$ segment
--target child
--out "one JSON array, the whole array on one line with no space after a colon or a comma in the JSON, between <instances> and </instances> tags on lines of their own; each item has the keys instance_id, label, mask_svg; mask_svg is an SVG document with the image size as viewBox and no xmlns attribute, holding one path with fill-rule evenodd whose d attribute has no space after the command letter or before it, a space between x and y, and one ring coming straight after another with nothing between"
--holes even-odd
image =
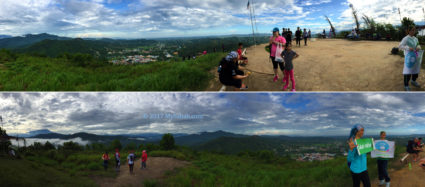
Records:
<instances>
[{"instance_id":1,"label":"child","mask_svg":"<svg viewBox=\"0 0 425 187\"><path fill-rule=\"evenodd\" d=\"M131 151L127 158L130 171L130 174L133 174L133 170L135 157L134 151Z\"/></svg>"},{"instance_id":2,"label":"child","mask_svg":"<svg viewBox=\"0 0 425 187\"><path fill-rule=\"evenodd\" d=\"M105 172L107 170L109 157L108 152L105 152L102 156L103 164Z\"/></svg>"},{"instance_id":3,"label":"child","mask_svg":"<svg viewBox=\"0 0 425 187\"><path fill-rule=\"evenodd\" d=\"M287 44L286 49L283 51L281 55L284 60L285 63L284 68L285 66L284 74L284 78L283 83L284 81L285 85L283 88L284 91L286 91L289 85L289 79L291 79L292 85L292 91L295 92L295 82L293 66L293 59L295 59L299 57L299 56L296 52L292 50L292 44L288 43Z\"/></svg>"},{"instance_id":4,"label":"child","mask_svg":"<svg viewBox=\"0 0 425 187\"><path fill-rule=\"evenodd\" d=\"M378 157L377 160L378 170L378 174L380 182L380 185L386 185L386 187L390 187L390 178L388 174L387 167L389 158L384 158ZM385 131L381 131L380 134L380 140L385 140L386 138L386 133Z\"/></svg>"},{"instance_id":5,"label":"child","mask_svg":"<svg viewBox=\"0 0 425 187\"><path fill-rule=\"evenodd\" d=\"M146 170L146 166L147 156L146 150L143 150L142 157L142 162L141 169L145 168Z\"/></svg>"},{"instance_id":6,"label":"child","mask_svg":"<svg viewBox=\"0 0 425 187\"><path fill-rule=\"evenodd\" d=\"M408 36L404 37L399 46L399 49L404 50L404 56L405 54L406 58L412 54L408 54L414 52L417 58L417 53L421 48L419 44L418 40L415 36L416 32L416 30L415 26L409 26L407 32ZM410 62L405 60L403 72L404 78L404 83L405 89L406 91L410 91L409 83L410 79L412 79L411 84L416 87L420 87L420 86L416 81L421 68L416 61L416 63L408 63Z\"/></svg>"},{"instance_id":7,"label":"child","mask_svg":"<svg viewBox=\"0 0 425 187\"><path fill-rule=\"evenodd\" d=\"M239 60L242 61L242 64L240 65L244 66L248 64L248 58L244 56L243 57L242 51L243 47L243 43L239 43L239 47L237 51L237 52L239 56Z\"/></svg>"},{"instance_id":8,"label":"child","mask_svg":"<svg viewBox=\"0 0 425 187\"><path fill-rule=\"evenodd\" d=\"M120 169L120 154L118 149L115 149L115 155L116 167L116 171L119 171Z\"/></svg>"}]
</instances>

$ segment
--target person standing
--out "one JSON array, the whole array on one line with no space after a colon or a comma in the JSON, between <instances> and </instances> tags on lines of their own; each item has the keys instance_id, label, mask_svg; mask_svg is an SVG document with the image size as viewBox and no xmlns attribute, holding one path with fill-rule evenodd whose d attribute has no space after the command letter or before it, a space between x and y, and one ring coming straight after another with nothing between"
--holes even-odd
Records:
<instances>
[{"instance_id":1,"label":"person standing","mask_svg":"<svg viewBox=\"0 0 425 187\"><path fill-rule=\"evenodd\" d=\"M287 32L286 28L282 28L282 35L281 36L285 38L286 38L287 34Z\"/></svg>"},{"instance_id":2,"label":"person standing","mask_svg":"<svg viewBox=\"0 0 425 187\"><path fill-rule=\"evenodd\" d=\"M102 156L103 164L105 172L106 171L108 167L109 156L107 150Z\"/></svg>"},{"instance_id":3,"label":"person standing","mask_svg":"<svg viewBox=\"0 0 425 187\"><path fill-rule=\"evenodd\" d=\"M135 156L134 151L131 151L127 158L130 172L130 174L133 174L133 170L134 166Z\"/></svg>"},{"instance_id":4,"label":"person standing","mask_svg":"<svg viewBox=\"0 0 425 187\"><path fill-rule=\"evenodd\" d=\"M390 187L390 178L388 174L387 167L388 169L388 158L384 158L378 157L377 160L378 176L380 183L380 185L386 185L386 187ZM385 131L381 131L380 134L380 140L386 140L386 133Z\"/></svg>"},{"instance_id":5,"label":"person standing","mask_svg":"<svg viewBox=\"0 0 425 187\"><path fill-rule=\"evenodd\" d=\"M308 34L308 38L312 39L310 38L312 38L311 34L311 30L309 28Z\"/></svg>"},{"instance_id":6,"label":"person standing","mask_svg":"<svg viewBox=\"0 0 425 187\"><path fill-rule=\"evenodd\" d=\"M303 34L305 45L306 47L307 45L308 33L306 29L304 28Z\"/></svg>"},{"instance_id":7,"label":"person standing","mask_svg":"<svg viewBox=\"0 0 425 187\"><path fill-rule=\"evenodd\" d=\"M353 187L360 187L360 183L364 183L363 184L364 187L370 187L371 185L370 180L367 169L367 158L366 154L359 155L355 141L355 140L360 139L363 137L364 133L364 127L361 125L356 125L351 129L350 134L348 141L349 149L347 157L348 164L351 172L353 183Z\"/></svg>"},{"instance_id":8,"label":"person standing","mask_svg":"<svg viewBox=\"0 0 425 187\"><path fill-rule=\"evenodd\" d=\"M293 66L293 59L298 58L299 56L296 52L292 50L292 45L288 43L286 46L286 48L282 53L281 55L284 60L285 63L284 68L285 66L284 75L284 83L283 91L286 91L289 85L289 80L291 80L292 86L292 92L295 92L295 82Z\"/></svg>"},{"instance_id":9,"label":"person standing","mask_svg":"<svg viewBox=\"0 0 425 187\"><path fill-rule=\"evenodd\" d=\"M271 59L273 64L274 75L273 82L275 82L279 79L278 74L278 66L280 66L280 69L284 75L284 66L283 62L279 62L275 60L276 58L276 52L278 45L285 46L286 42L286 39L279 35L279 30L278 28L274 28L273 31L273 35L274 36L270 37L269 45L271 45L270 56ZM285 79L281 80L284 81L284 80Z\"/></svg>"},{"instance_id":10,"label":"person standing","mask_svg":"<svg viewBox=\"0 0 425 187\"><path fill-rule=\"evenodd\" d=\"M405 92L406 91L410 91L409 83L412 78L411 84L414 86L419 88L420 86L418 82L416 82L417 78L419 77L419 73L421 68L418 64L417 59L418 55L417 51L421 50L421 47L418 40L415 36L416 32L416 30L415 26L409 26L409 27L407 31L408 36L404 37L399 46L399 49L404 50L405 60L403 71Z\"/></svg>"},{"instance_id":11,"label":"person standing","mask_svg":"<svg viewBox=\"0 0 425 187\"><path fill-rule=\"evenodd\" d=\"M296 40L296 44L297 46L301 46L301 41L302 33L299 27L298 26L296 33L295 31Z\"/></svg>"},{"instance_id":12,"label":"person standing","mask_svg":"<svg viewBox=\"0 0 425 187\"><path fill-rule=\"evenodd\" d=\"M290 29L289 27L287 30L287 37L285 38L287 43L292 44L292 36L293 34L291 30Z\"/></svg>"},{"instance_id":13,"label":"person standing","mask_svg":"<svg viewBox=\"0 0 425 187\"><path fill-rule=\"evenodd\" d=\"M142 155L142 160L141 158L142 162L141 165L141 169L144 169L142 168L146 169L146 162L148 157L146 151L147 150L143 150Z\"/></svg>"},{"instance_id":14,"label":"person standing","mask_svg":"<svg viewBox=\"0 0 425 187\"><path fill-rule=\"evenodd\" d=\"M118 149L115 149L115 156L114 154L115 158L116 164L115 166L117 172L118 171L120 170L120 154Z\"/></svg>"},{"instance_id":15,"label":"person standing","mask_svg":"<svg viewBox=\"0 0 425 187\"><path fill-rule=\"evenodd\" d=\"M322 36L325 40L326 36L326 32L324 28L323 30Z\"/></svg>"}]
</instances>

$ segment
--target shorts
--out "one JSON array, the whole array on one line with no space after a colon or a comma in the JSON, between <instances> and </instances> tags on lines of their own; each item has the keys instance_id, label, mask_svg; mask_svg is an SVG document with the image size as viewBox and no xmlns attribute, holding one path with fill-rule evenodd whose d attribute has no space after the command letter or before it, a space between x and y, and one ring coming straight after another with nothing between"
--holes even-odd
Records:
<instances>
[{"instance_id":1,"label":"shorts","mask_svg":"<svg viewBox=\"0 0 425 187\"><path fill-rule=\"evenodd\" d=\"M284 71L284 67L285 69L284 64L283 62L279 62L275 61L275 57L271 57L273 56L269 57L271 58L273 64L273 68L276 69L278 69L278 65L279 66L281 71Z\"/></svg>"},{"instance_id":2,"label":"shorts","mask_svg":"<svg viewBox=\"0 0 425 187\"><path fill-rule=\"evenodd\" d=\"M220 79L220 82L224 85L229 86L233 86L237 88L241 88L242 86L242 80L238 79L235 79L232 78L228 79Z\"/></svg>"}]
</instances>

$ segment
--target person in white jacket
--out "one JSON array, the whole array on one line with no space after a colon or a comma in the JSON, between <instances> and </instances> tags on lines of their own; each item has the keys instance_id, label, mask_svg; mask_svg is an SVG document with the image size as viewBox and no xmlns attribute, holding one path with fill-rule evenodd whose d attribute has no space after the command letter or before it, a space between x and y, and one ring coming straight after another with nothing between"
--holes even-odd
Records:
<instances>
[{"instance_id":1,"label":"person in white jacket","mask_svg":"<svg viewBox=\"0 0 425 187\"><path fill-rule=\"evenodd\" d=\"M416 31L416 30L415 26L409 26L408 31L407 29L408 36L404 37L399 46L399 49L404 51L404 55L407 57L410 52L415 52L415 55L418 56L418 53L421 49L418 39L415 37ZM421 67L420 68L420 63L417 62L413 64L408 62L409 60L408 58L406 63L406 58L405 60L403 72L404 78L404 83L405 89L406 91L410 91L410 89L409 85L410 79L412 79L411 84L416 87L420 87L420 86L416 81L418 77Z\"/></svg>"}]
</instances>

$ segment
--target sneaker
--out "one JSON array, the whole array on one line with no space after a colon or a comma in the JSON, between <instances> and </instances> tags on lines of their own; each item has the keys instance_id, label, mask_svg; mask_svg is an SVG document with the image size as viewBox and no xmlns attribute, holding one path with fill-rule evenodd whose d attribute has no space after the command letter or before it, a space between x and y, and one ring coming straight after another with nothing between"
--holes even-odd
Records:
<instances>
[{"instance_id":1,"label":"sneaker","mask_svg":"<svg viewBox=\"0 0 425 187\"><path fill-rule=\"evenodd\" d=\"M386 187L390 187L390 182L387 182L386 185Z\"/></svg>"},{"instance_id":2,"label":"sneaker","mask_svg":"<svg viewBox=\"0 0 425 187\"><path fill-rule=\"evenodd\" d=\"M415 81L411 81L411 84L416 87L420 88L420 85Z\"/></svg>"},{"instance_id":3,"label":"sneaker","mask_svg":"<svg viewBox=\"0 0 425 187\"><path fill-rule=\"evenodd\" d=\"M296 89L293 89L290 91L295 92L296 92Z\"/></svg>"},{"instance_id":4,"label":"sneaker","mask_svg":"<svg viewBox=\"0 0 425 187\"><path fill-rule=\"evenodd\" d=\"M273 82L276 82L277 81L279 77L276 75L273 80Z\"/></svg>"},{"instance_id":5,"label":"sneaker","mask_svg":"<svg viewBox=\"0 0 425 187\"><path fill-rule=\"evenodd\" d=\"M405 91L410 91L410 87L408 86L406 86L405 89Z\"/></svg>"},{"instance_id":6,"label":"sneaker","mask_svg":"<svg viewBox=\"0 0 425 187\"><path fill-rule=\"evenodd\" d=\"M380 185L384 185L385 184L385 180L380 180L379 186Z\"/></svg>"},{"instance_id":7,"label":"sneaker","mask_svg":"<svg viewBox=\"0 0 425 187\"><path fill-rule=\"evenodd\" d=\"M287 90L287 86L284 86L282 90L285 91Z\"/></svg>"}]
</instances>

